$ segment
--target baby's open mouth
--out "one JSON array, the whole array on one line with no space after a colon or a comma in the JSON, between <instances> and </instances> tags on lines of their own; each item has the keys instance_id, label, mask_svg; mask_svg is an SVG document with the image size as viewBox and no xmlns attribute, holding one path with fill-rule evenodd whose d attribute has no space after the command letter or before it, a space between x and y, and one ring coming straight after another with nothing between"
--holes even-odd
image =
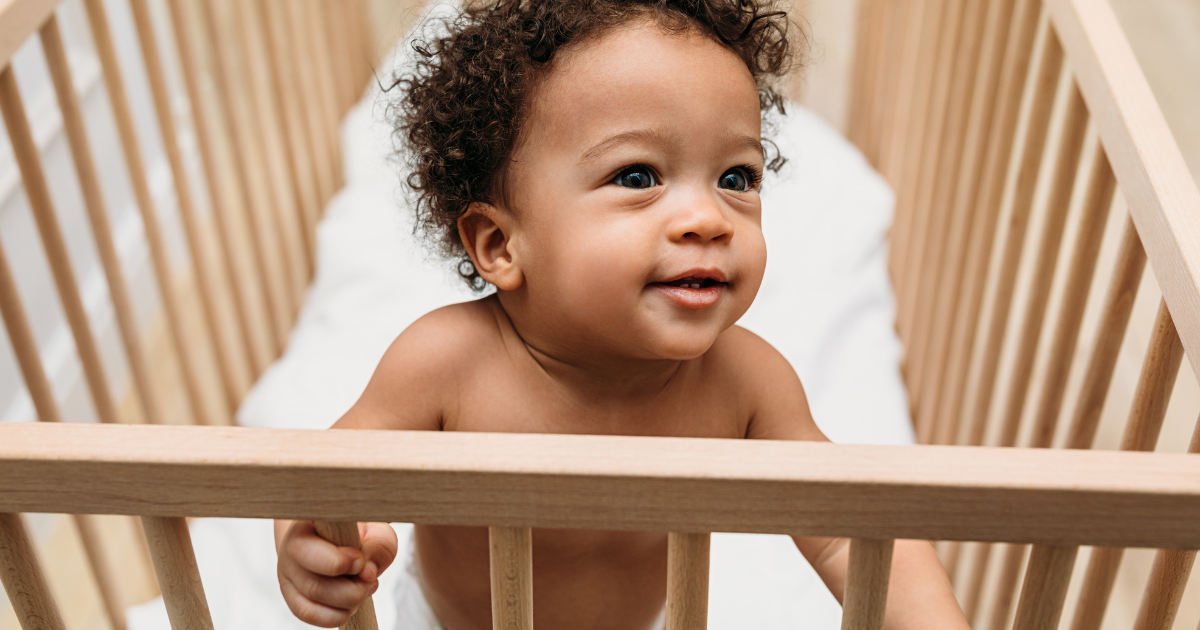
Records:
<instances>
[{"instance_id":1,"label":"baby's open mouth","mask_svg":"<svg viewBox=\"0 0 1200 630\"><path fill-rule=\"evenodd\" d=\"M689 289L703 289L712 287L719 284L724 284L712 278L692 276L681 278L666 282L655 283L665 286L675 287Z\"/></svg>"}]
</instances>

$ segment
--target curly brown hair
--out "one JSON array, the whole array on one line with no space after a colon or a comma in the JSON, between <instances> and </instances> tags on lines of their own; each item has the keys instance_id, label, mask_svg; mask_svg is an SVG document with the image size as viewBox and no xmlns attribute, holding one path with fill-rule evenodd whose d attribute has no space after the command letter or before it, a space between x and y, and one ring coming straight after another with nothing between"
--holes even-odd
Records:
<instances>
[{"instance_id":1,"label":"curly brown hair","mask_svg":"<svg viewBox=\"0 0 1200 630\"><path fill-rule=\"evenodd\" d=\"M488 287L473 267L459 236L456 223L473 201L493 202L504 168L520 133L529 95L540 72L548 67L559 50L640 18L653 18L667 31L697 31L720 42L741 57L755 80L765 123L774 110L785 115L783 99L773 86L791 69L797 40L803 42L803 34L771 0L470 0L454 16L425 23L427 36L413 40L414 62L394 79L390 89L399 88L399 96L388 106L399 154L409 172L405 182L415 195L416 231L441 255L456 262L459 274L477 291ZM777 171L784 161L769 139L763 141L769 169Z\"/></svg>"}]
</instances>

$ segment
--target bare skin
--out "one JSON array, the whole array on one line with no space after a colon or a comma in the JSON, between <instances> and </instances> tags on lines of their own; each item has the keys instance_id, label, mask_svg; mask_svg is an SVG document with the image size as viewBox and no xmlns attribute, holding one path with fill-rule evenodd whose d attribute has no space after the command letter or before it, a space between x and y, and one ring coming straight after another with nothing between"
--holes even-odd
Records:
<instances>
[{"instance_id":1,"label":"bare skin","mask_svg":"<svg viewBox=\"0 0 1200 630\"><path fill-rule=\"evenodd\" d=\"M495 296L430 312L397 337L360 399L334 428L553 433L801 440L826 440L813 422L800 381L786 360L765 341L734 324L749 307L762 279L766 261L757 178L763 167L758 99L753 79L737 55L698 33L666 33L652 23L641 20L560 52L535 94L525 130L506 173L503 203L474 203L459 224L460 235L480 275L498 288ZM536 529L534 536L534 617L538 629L650 630L664 606L666 574L666 534ZM328 627L340 625L377 586L378 575L396 558L396 537L386 524L360 524L365 549L338 548L315 535L311 522L276 523L281 590L293 612L307 623ZM486 630L491 627L486 528L416 526L415 541L424 594L448 630ZM903 540L896 547L886 629L968 628L930 544ZM848 542L843 539L795 537L796 545L840 601L845 580Z\"/></svg>"}]
</instances>

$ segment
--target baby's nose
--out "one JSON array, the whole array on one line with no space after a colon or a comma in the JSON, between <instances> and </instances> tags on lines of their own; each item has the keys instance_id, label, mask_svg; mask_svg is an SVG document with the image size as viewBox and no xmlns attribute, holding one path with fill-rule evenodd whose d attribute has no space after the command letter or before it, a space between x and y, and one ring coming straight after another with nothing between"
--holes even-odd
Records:
<instances>
[{"instance_id":1,"label":"baby's nose","mask_svg":"<svg viewBox=\"0 0 1200 630\"><path fill-rule=\"evenodd\" d=\"M731 239L735 228L719 204L708 198L695 200L687 204L679 210L671 227L670 236L673 241L693 241L704 243Z\"/></svg>"}]
</instances>

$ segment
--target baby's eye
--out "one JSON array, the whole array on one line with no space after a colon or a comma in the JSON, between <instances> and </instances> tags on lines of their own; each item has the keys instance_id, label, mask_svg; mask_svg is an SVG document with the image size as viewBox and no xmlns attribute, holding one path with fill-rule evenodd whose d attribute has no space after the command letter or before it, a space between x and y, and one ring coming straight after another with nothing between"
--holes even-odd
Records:
<instances>
[{"instance_id":1,"label":"baby's eye","mask_svg":"<svg viewBox=\"0 0 1200 630\"><path fill-rule=\"evenodd\" d=\"M620 172L611 182L619 186L637 189L643 189L657 186L658 182L652 170L648 167L639 165L628 168Z\"/></svg>"},{"instance_id":2,"label":"baby's eye","mask_svg":"<svg viewBox=\"0 0 1200 630\"><path fill-rule=\"evenodd\" d=\"M735 167L725 172L718 180L718 187L724 189L728 189L736 191L746 191L751 189L756 182L756 178L742 167Z\"/></svg>"}]
</instances>

